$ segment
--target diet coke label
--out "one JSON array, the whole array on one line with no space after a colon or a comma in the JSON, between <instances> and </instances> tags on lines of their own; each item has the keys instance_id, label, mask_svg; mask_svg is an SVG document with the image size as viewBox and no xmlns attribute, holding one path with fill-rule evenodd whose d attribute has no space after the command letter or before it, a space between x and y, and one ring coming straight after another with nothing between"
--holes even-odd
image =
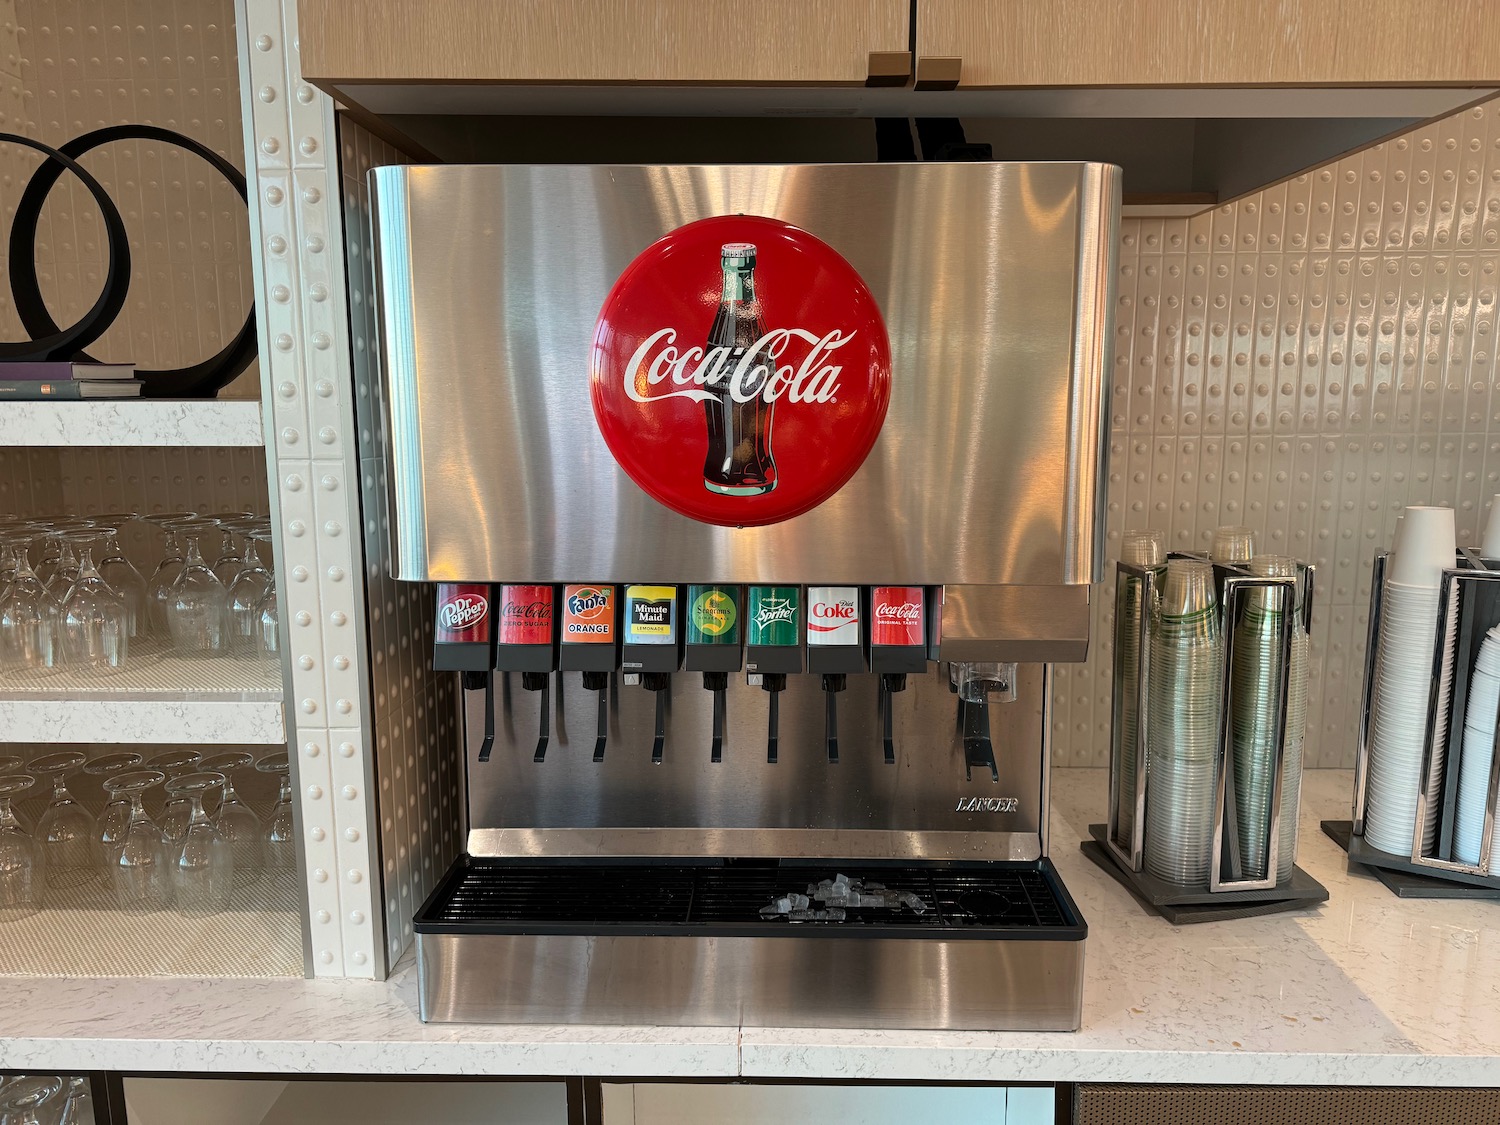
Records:
<instances>
[{"instance_id":1,"label":"diet coke label","mask_svg":"<svg viewBox=\"0 0 1500 1125\"><path fill-rule=\"evenodd\" d=\"M439 585L435 640L438 644L472 643L487 643L491 637L489 587L481 584L446 584Z\"/></svg>"},{"instance_id":2,"label":"diet coke label","mask_svg":"<svg viewBox=\"0 0 1500 1125\"><path fill-rule=\"evenodd\" d=\"M859 591L857 587L809 587L807 595L807 641L810 646L859 646L861 642Z\"/></svg>"},{"instance_id":3,"label":"diet coke label","mask_svg":"<svg viewBox=\"0 0 1500 1125\"><path fill-rule=\"evenodd\" d=\"M877 646L920 647L925 646L924 588L903 586L876 586L872 592L872 607L871 644Z\"/></svg>"},{"instance_id":4,"label":"diet coke label","mask_svg":"<svg viewBox=\"0 0 1500 1125\"><path fill-rule=\"evenodd\" d=\"M501 587L498 635L500 645L551 645L553 632L553 590L551 586L531 585L506 585Z\"/></svg>"},{"instance_id":5,"label":"diet coke label","mask_svg":"<svg viewBox=\"0 0 1500 1125\"><path fill-rule=\"evenodd\" d=\"M620 276L600 311L590 353L590 396L601 436L623 473L656 501L682 516L722 526L758 526L790 519L826 501L859 470L881 432L891 396L891 350L878 303L858 273L834 248L810 233L768 216L730 215L705 218L675 229L641 252Z\"/></svg>"}]
</instances>

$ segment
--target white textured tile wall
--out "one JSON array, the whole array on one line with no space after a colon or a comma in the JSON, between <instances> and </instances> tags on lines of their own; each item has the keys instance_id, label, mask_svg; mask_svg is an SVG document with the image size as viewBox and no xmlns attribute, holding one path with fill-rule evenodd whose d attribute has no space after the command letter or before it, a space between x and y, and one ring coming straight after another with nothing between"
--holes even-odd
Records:
<instances>
[{"instance_id":1,"label":"white textured tile wall","mask_svg":"<svg viewBox=\"0 0 1500 1125\"><path fill-rule=\"evenodd\" d=\"M1346 767L1353 764L1364 656L1371 557L1387 544L1397 512L1409 503L1454 505L1462 542L1475 542L1500 481L1500 396L1496 396L1496 295L1500 285L1500 103L1499 98L1192 219L1127 220L1123 225L1117 296L1108 525L1111 568L1123 529L1149 527L1167 531L1172 549L1206 549L1213 527L1230 522L1253 528L1259 550L1297 555L1319 566L1307 752L1309 766ZM1088 664L1058 668L1054 737L1059 765L1107 765L1114 572L1095 594L1095 641Z\"/></svg>"},{"instance_id":2,"label":"white textured tile wall","mask_svg":"<svg viewBox=\"0 0 1500 1125\"><path fill-rule=\"evenodd\" d=\"M232 0L0 0L0 127L55 145L104 125L145 123L177 130L203 143L242 169L244 163ZM144 368L181 366L208 357L235 336L253 297L246 205L210 166L184 152L156 143L131 140L100 148L80 161L103 183L124 218L132 251L132 280L126 307L90 353L101 359L133 362ZM57 322L70 324L97 299L107 264L98 217L87 191L67 176L52 191L39 226L36 262L43 294ZM0 145L0 229L8 234L14 203L39 161L35 152ZM260 377L254 363L222 395L258 398ZM0 305L0 333L8 340L22 337L7 291Z\"/></svg>"}]
</instances>

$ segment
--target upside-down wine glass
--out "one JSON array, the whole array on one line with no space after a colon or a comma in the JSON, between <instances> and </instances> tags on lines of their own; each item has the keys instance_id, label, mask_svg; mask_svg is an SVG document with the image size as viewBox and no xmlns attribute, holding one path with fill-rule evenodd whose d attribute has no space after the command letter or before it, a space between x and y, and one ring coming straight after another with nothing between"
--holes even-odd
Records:
<instances>
[{"instance_id":1,"label":"upside-down wine glass","mask_svg":"<svg viewBox=\"0 0 1500 1125\"><path fill-rule=\"evenodd\" d=\"M35 836L40 844L47 869L49 885L55 889L72 888L96 879L100 860L99 827L94 817L69 791L66 784L67 778L76 774L88 758L82 751L59 750L39 755L31 760L30 769L34 774L52 777L52 799L37 823Z\"/></svg>"}]
</instances>

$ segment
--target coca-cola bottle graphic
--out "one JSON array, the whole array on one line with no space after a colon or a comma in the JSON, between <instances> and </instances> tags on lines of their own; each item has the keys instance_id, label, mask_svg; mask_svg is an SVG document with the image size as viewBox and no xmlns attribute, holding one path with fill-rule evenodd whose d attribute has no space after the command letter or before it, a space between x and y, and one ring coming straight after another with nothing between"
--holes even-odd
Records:
<instances>
[{"instance_id":1,"label":"coca-cola bottle graphic","mask_svg":"<svg viewBox=\"0 0 1500 1125\"><path fill-rule=\"evenodd\" d=\"M723 282L721 301L709 333L708 350L724 349L725 355L717 377L706 385L714 395L704 401L708 439L704 468L705 488L724 495L747 496L768 493L776 487L776 468L772 450L774 402L766 402L763 392L774 361L764 356L752 359L743 375L738 371L747 354L765 335L755 283L756 246L749 243L728 243L721 247Z\"/></svg>"}]
</instances>

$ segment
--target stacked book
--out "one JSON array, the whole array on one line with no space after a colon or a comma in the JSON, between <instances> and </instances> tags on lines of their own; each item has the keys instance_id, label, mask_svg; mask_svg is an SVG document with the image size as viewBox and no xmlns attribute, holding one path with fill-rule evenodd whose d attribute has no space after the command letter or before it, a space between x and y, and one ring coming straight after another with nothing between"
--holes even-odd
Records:
<instances>
[{"instance_id":1,"label":"stacked book","mask_svg":"<svg viewBox=\"0 0 1500 1125\"><path fill-rule=\"evenodd\" d=\"M27 400L128 398L140 396L142 383L136 378L134 364L113 364L65 361L20 361L0 362L0 399Z\"/></svg>"}]
</instances>

